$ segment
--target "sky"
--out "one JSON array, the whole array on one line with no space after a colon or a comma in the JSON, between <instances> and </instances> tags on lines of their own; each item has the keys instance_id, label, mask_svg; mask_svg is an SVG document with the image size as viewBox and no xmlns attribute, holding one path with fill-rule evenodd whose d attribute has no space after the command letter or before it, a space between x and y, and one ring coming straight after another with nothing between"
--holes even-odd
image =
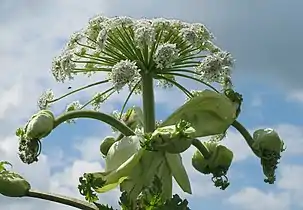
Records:
<instances>
[{"instance_id":1,"label":"sky","mask_svg":"<svg viewBox=\"0 0 303 210\"><path fill-rule=\"evenodd\" d=\"M244 102L239 120L252 132L257 129L270 127L276 129L287 146L277 171L277 180L275 185L264 184L260 161L252 154L242 137L234 129L230 129L222 143L234 151L234 161L229 172L230 186L225 192L213 187L209 177L196 172L191 165L191 157L194 151L193 147L181 155L191 180L193 195L182 193L178 186L174 186L174 191L189 200L191 209L262 210L270 209L283 210L295 210L302 209L303 183L301 176L303 172L303 74L301 60L303 43L301 40L303 36L302 13L303 2L299 0L286 1L278 0L257 1L243 0L189 0L185 1L173 0L162 1L158 0L148 1L131 0L127 1L115 0L108 1L102 0L67 0L63 1L55 0L38 1L0 0L0 61L1 65L0 88L0 160L8 160L14 165L13 169L29 180L34 189L73 196L81 198L77 190L78 178L85 172L104 169L104 161L99 154L99 144L104 137L111 134L110 127L91 120L78 120L76 124L60 126L43 140L42 153L38 162L29 166L21 163L17 155L18 139L14 136L16 128L25 124L27 119L37 111L36 103L39 96L45 89L52 88L57 96L68 91L68 86L76 87L96 81L101 75L90 78L79 76L74 81L62 84L56 83L50 72L53 57L58 55L71 34L84 26L91 17L98 14L110 16L130 16L136 18L146 18L161 17L177 19L189 22L199 22L205 24L216 37L216 43L223 49L230 52L237 61L232 75L236 91L243 94ZM0 196L1 209L12 210L18 209L29 210L39 209L54 210L67 210L73 208L30 198L13 199ZM156 89L157 119L163 119L175 110L183 101L181 93L176 90L160 90ZM61 101L53 110L57 114L63 111L67 103L75 100L86 101L97 91L103 90L99 87ZM101 111L110 112L122 105L124 92L102 105ZM116 205L119 192L116 190L100 196L100 202ZM137 96L130 102L134 105L142 103ZM189 85L196 90L202 87L195 84Z\"/></svg>"}]
</instances>

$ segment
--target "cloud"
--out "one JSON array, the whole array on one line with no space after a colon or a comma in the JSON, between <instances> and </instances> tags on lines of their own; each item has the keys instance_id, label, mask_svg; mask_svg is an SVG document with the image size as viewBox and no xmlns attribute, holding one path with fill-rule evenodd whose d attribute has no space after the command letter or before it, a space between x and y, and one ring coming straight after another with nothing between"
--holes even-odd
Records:
<instances>
[{"instance_id":1,"label":"cloud","mask_svg":"<svg viewBox=\"0 0 303 210\"><path fill-rule=\"evenodd\" d=\"M298 165L290 164L289 165L285 165L281 166L279 171L281 176L277 184L278 187L290 193L292 200L293 203L301 207L303 207L303 203L302 199L303 193L303 188L302 190L303 183L302 179L303 167L302 165Z\"/></svg>"},{"instance_id":2,"label":"cloud","mask_svg":"<svg viewBox=\"0 0 303 210\"><path fill-rule=\"evenodd\" d=\"M242 210L262 210L269 209L282 210L286 210L290 209L290 199L289 195L285 193L263 192L260 190L255 188L249 187L248 187L241 190L237 193L228 198L228 202L233 205L237 207Z\"/></svg>"}]
</instances>

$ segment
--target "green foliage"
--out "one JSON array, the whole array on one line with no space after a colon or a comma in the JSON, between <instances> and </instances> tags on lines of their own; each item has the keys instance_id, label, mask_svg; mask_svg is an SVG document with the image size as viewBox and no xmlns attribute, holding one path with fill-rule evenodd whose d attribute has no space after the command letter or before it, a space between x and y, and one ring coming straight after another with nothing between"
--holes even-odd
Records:
<instances>
[{"instance_id":1,"label":"green foliage","mask_svg":"<svg viewBox=\"0 0 303 210\"><path fill-rule=\"evenodd\" d=\"M138 197L136 203L131 202L128 198L129 198L128 194L126 192L122 192L119 203L123 210L176 210L189 210L188 204L187 200L183 200L177 195L173 195L172 199L163 200L161 195L162 193L162 186L161 179L155 175L152 185L144 190Z\"/></svg>"}]
</instances>

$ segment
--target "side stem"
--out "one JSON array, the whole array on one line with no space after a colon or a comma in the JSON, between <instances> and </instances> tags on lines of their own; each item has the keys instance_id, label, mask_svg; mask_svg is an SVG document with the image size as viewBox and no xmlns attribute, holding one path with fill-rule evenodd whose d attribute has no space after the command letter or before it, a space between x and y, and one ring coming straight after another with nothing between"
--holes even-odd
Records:
<instances>
[{"instance_id":1,"label":"side stem","mask_svg":"<svg viewBox=\"0 0 303 210\"><path fill-rule=\"evenodd\" d=\"M211 155L208 149L203 145L201 141L197 139L193 139L192 141L192 145L196 147L201 153L205 159L211 158L210 157Z\"/></svg>"},{"instance_id":2,"label":"side stem","mask_svg":"<svg viewBox=\"0 0 303 210\"><path fill-rule=\"evenodd\" d=\"M58 203L63 204L74 207L79 209L86 210L98 210L98 207L95 205L81 200L64 196L55 194L49 193L40 192L35 190L30 190L26 196L29 197L41 199L50 201Z\"/></svg>"},{"instance_id":3,"label":"side stem","mask_svg":"<svg viewBox=\"0 0 303 210\"><path fill-rule=\"evenodd\" d=\"M120 121L113 117L107 114L100 112L88 110L77 110L73 111L69 111L56 118L53 129L57 127L59 125L68 120L79 118L89 118L99 120L108 124L114 127L126 136L135 135L134 131L130 128L124 124Z\"/></svg>"},{"instance_id":4,"label":"side stem","mask_svg":"<svg viewBox=\"0 0 303 210\"><path fill-rule=\"evenodd\" d=\"M259 155L253 148L253 143L254 141L252 137L245 127L239 122L235 120L232 124L233 127L239 131L244 138L247 143L253 152L258 158L259 156Z\"/></svg>"},{"instance_id":5,"label":"side stem","mask_svg":"<svg viewBox=\"0 0 303 210\"><path fill-rule=\"evenodd\" d=\"M155 108L153 82L153 78L151 74L149 73L144 72L140 75L142 75L142 94L143 106L144 126L144 132L153 132L155 129Z\"/></svg>"}]
</instances>

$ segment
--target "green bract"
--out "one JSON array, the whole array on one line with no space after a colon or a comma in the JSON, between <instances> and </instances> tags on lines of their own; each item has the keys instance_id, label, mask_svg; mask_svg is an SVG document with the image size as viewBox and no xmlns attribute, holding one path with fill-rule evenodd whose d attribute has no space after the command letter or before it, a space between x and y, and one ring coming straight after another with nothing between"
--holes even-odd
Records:
<instances>
[{"instance_id":1,"label":"green bract","mask_svg":"<svg viewBox=\"0 0 303 210\"><path fill-rule=\"evenodd\" d=\"M110 136L108 136L103 139L101 144L100 145L100 152L104 155L106 156L110 148L115 142L116 141L114 137Z\"/></svg>"},{"instance_id":2,"label":"green bract","mask_svg":"<svg viewBox=\"0 0 303 210\"><path fill-rule=\"evenodd\" d=\"M140 127L144 126L143 125L143 113L141 108L139 107L133 107L129 109L128 109L122 120L124 121L127 126L134 130L139 126Z\"/></svg>"},{"instance_id":3,"label":"green bract","mask_svg":"<svg viewBox=\"0 0 303 210\"><path fill-rule=\"evenodd\" d=\"M253 137L254 141L252 146L258 155L260 157L264 175L267 177L264 181L269 184L273 184L276 180L275 171L279 162L280 157L281 159L281 154L284 150L284 143L280 138L277 132L272 129L268 128L264 129L259 129L254 132Z\"/></svg>"},{"instance_id":4,"label":"green bract","mask_svg":"<svg viewBox=\"0 0 303 210\"><path fill-rule=\"evenodd\" d=\"M34 114L26 125L24 129L25 135L27 139L41 139L47 136L52 131L54 124L55 119L53 113L48 110L42 110L35 114Z\"/></svg>"},{"instance_id":5,"label":"green bract","mask_svg":"<svg viewBox=\"0 0 303 210\"><path fill-rule=\"evenodd\" d=\"M164 151L170 153L175 153L175 154L184 152L186 150L190 147L192 142L191 140L195 137L195 132L197 131L193 128L189 126L191 125L185 122L186 121L182 121L176 125L173 125L157 128L152 134L149 141L151 142L151 147L156 150Z\"/></svg>"},{"instance_id":6,"label":"green bract","mask_svg":"<svg viewBox=\"0 0 303 210\"><path fill-rule=\"evenodd\" d=\"M29 183L21 176L20 175L10 171L6 170L3 166L5 164L9 164L6 162L1 162L0 165L0 194L10 197L19 197L26 196L31 187Z\"/></svg>"},{"instance_id":7,"label":"green bract","mask_svg":"<svg viewBox=\"0 0 303 210\"><path fill-rule=\"evenodd\" d=\"M233 102L223 94L208 90L204 90L196 96L191 99L178 109L172 114L163 122L161 126L173 125L182 119L190 123L192 127L196 130L195 137L202 137L212 135L220 134L225 132L230 126L236 118L236 114L239 104Z\"/></svg>"},{"instance_id":8,"label":"green bract","mask_svg":"<svg viewBox=\"0 0 303 210\"><path fill-rule=\"evenodd\" d=\"M277 153L279 153L284 150L283 149L284 144L282 140L280 138L277 132L272 129L268 128L264 129L260 129L256 130L253 134L254 143L253 144L253 148L261 153L265 150L270 151Z\"/></svg>"},{"instance_id":9,"label":"green bract","mask_svg":"<svg viewBox=\"0 0 303 210\"><path fill-rule=\"evenodd\" d=\"M143 139L137 136L130 136L128 137L124 137L119 141L115 142L110 148L108 152L105 160L106 162L106 166L105 170L107 171L111 171L116 169L122 164L126 161L141 149L140 142Z\"/></svg>"},{"instance_id":10,"label":"green bract","mask_svg":"<svg viewBox=\"0 0 303 210\"><path fill-rule=\"evenodd\" d=\"M233 159L233 155L232 151L225 147L225 146L217 144L216 142L203 142L204 146L209 150L210 156L209 158L205 158L202 153L198 150L195 152L192 158L192 164L195 169L204 174L208 174L212 173L213 175L213 180L215 184L215 186L220 187L222 188L220 189L225 189L229 184L226 175L229 168L231 164ZM224 177L227 180L223 180Z\"/></svg>"},{"instance_id":11,"label":"green bract","mask_svg":"<svg viewBox=\"0 0 303 210\"><path fill-rule=\"evenodd\" d=\"M106 156L106 165L105 172L89 173L91 175L96 179L102 179L104 183L99 187L94 190L99 193L103 193L113 189L119 185L122 181L128 177L134 167L138 162L143 154L143 150L140 146L141 137L135 136L127 136L129 137L124 137L119 141L115 142L110 148Z\"/></svg>"},{"instance_id":12,"label":"green bract","mask_svg":"<svg viewBox=\"0 0 303 210\"><path fill-rule=\"evenodd\" d=\"M148 186L151 184L155 176L159 177L162 183L162 199L168 199L172 194L172 178L173 176L183 191L191 194L191 189L190 182L185 169L183 165L181 156L178 154L174 154L159 152L145 151L141 158L138 164L133 168L132 172L126 180L121 183L121 190L128 192L132 200L135 200L140 193Z\"/></svg>"}]
</instances>

